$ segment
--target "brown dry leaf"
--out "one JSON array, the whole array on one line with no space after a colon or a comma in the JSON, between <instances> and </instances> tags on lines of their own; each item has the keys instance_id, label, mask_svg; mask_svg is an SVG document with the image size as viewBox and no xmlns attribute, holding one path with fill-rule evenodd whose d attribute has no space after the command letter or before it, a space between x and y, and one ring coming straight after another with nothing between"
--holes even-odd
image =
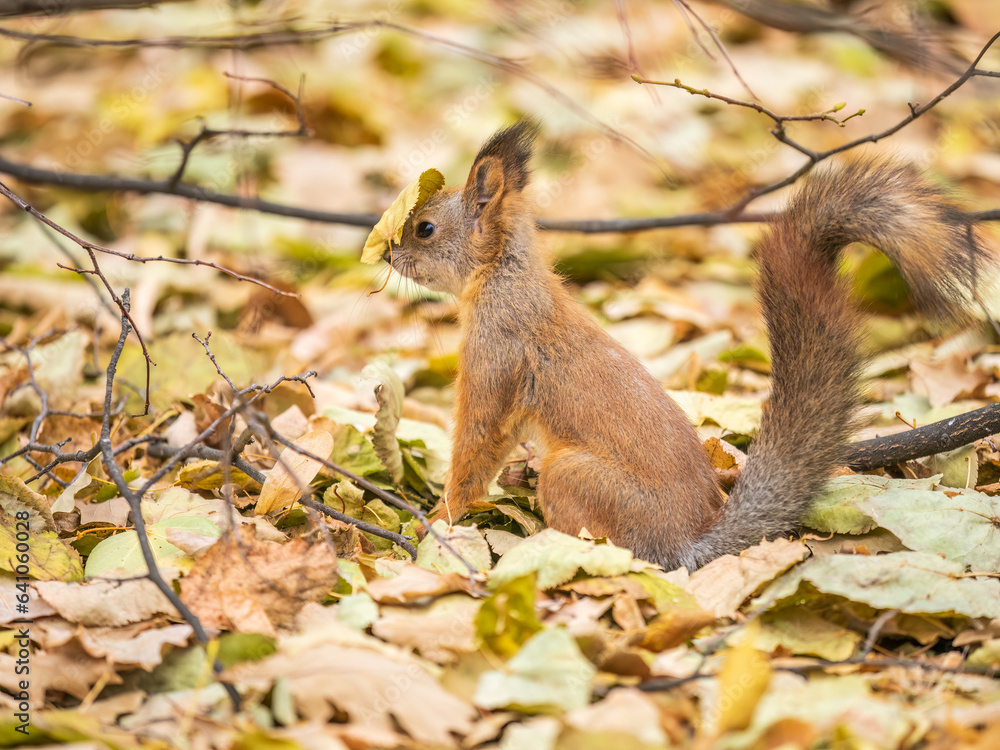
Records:
<instances>
[{"instance_id":1,"label":"brown dry leaf","mask_svg":"<svg viewBox=\"0 0 1000 750\"><path fill-rule=\"evenodd\" d=\"M279 461L268 475L261 490L255 511L255 515L263 515L290 507L302 493L302 487L308 486L322 466L320 462L302 455L293 448L287 447L281 452ZM294 442L296 446L317 456L328 459L333 447L333 436L325 430L316 430L307 433Z\"/></svg>"},{"instance_id":2,"label":"brown dry leaf","mask_svg":"<svg viewBox=\"0 0 1000 750\"><path fill-rule=\"evenodd\" d=\"M95 684L106 678L110 685L121 684L122 680L105 659L92 657L85 653L78 643L73 642L54 652L38 651L31 654L30 675L32 704L38 707L44 705L46 692L50 690L62 691L81 700L87 696ZM0 687L17 693L18 680L25 679L15 673L16 657L0 652Z\"/></svg>"},{"instance_id":3,"label":"brown dry leaf","mask_svg":"<svg viewBox=\"0 0 1000 750\"><path fill-rule=\"evenodd\" d=\"M744 469L746 464L747 458L746 454L734 446L713 436L704 442L704 447L709 456L712 467L718 470L727 470L735 468Z\"/></svg>"},{"instance_id":4,"label":"brown dry leaf","mask_svg":"<svg viewBox=\"0 0 1000 750\"><path fill-rule=\"evenodd\" d=\"M419 609L397 606L382 606L380 616L372 625L372 634L391 643L415 651L425 658L440 663L453 661L457 653L472 651L476 648L474 618L480 606L479 602L465 595L454 595L441 598L427 608Z\"/></svg>"},{"instance_id":5,"label":"brown dry leaf","mask_svg":"<svg viewBox=\"0 0 1000 750\"><path fill-rule=\"evenodd\" d=\"M695 609L677 609L660 614L644 629L635 634L629 641L633 644L654 652L661 652L683 644L704 628L714 623L717 618L713 613Z\"/></svg>"},{"instance_id":6,"label":"brown dry leaf","mask_svg":"<svg viewBox=\"0 0 1000 750\"><path fill-rule=\"evenodd\" d=\"M17 612L17 598L20 593L16 587L16 581L14 577L0 577L0 625L6 625L12 621L24 617L23 613ZM41 618L55 614L55 609L39 597L37 590L33 587L28 588L28 611L34 619Z\"/></svg>"},{"instance_id":7,"label":"brown dry leaf","mask_svg":"<svg viewBox=\"0 0 1000 750\"><path fill-rule=\"evenodd\" d=\"M325 543L310 544L300 537L283 544L257 540L252 526L242 526L239 530L238 546L232 535L226 535L195 561L194 568L181 580L181 597L206 626L230 630L274 634L276 627L290 627L296 614L307 602L321 600L330 590L338 579L336 553Z\"/></svg>"},{"instance_id":8,"label":"brown dry leaf","mask_svg":"<svg viewBox=\"0 0 1000 750\"><path fill-rule=\"evenodd\" d=\"M612 606L612 619L621 629L627 633L636 631L645 627L646 622L641 612L637 599L630 594L622 593L615 597Z\"/></svg>"},{"instance_id":9,"label":"brown dry leaf","mask_svg":"<svg viewBox=\"0 0 1000 750\"><path fill-rule=\"evenodd\" d=\"M152 581L144 578L124 581L95 581L87 583L37 582L33 584L40 597L68 621L88 626L102 626L117 627L150 619L161 614L179 618L179 614Z\"/></svg>"},{"instance_id":10,"label":"brown dry leaf","mask_svg":"<svg viewBox=\"0 0 1000 750\"><path fill-rule=\"evenodd\" d=\"M421 568L413 564L405 564L399 574L392 578L379 578L368 583L368 592L375 601L388 604L402 604L429 596L438 596L462 590L467 586L467 579L455 573L441 574Z\"/></svg>"},{"instance_id":11,"label":"brown dry leaf","mask_svg":"<svg viewBox=\"0 0 1000 750\"><path fill-rule=\"evenodd\" d=\"M961 393L971 393L980 385L990 381L990 376L980 371L970 371L963 357L953 356L945 360L932 363L916 358L910 362L911 386L914 393L927 396L932 408L952 403Z\"/></svg>"},{"instance_id":12,"label":"brown dry leaf","mask_svg":"<svg viewBox=\"0 0 1000 750\"><path fill-rule=\"evenodd\" d=\"M780 539L773 541L766 541L745 551L738 556L728 555L719 558L693 573L686 588L694 595L700 607L718 617L732 616L743 602L763 584L769 581L791 566L805 558L810 553L803 542Z\"/></svg>"},{"instance_id":13,"label":"brown dry leaf","mask_svg":"<svg viewBox=\"0 0 1000 750\"><path fill-rule=\"evenodd\" d=\"M126 498L118 496L103 502L80 502L77 507L80 511L80 525L98 522L108 523L122 528L127 525L128 517L131 509Z\"/></svg>"},{"instance_id":14,"label":"brown dry leaf","mask_svg":"<svg viewBox=\"0 0 1000 750\"><path fill-rule=\"evenodd\" d=\"M79 628L76 634L78 641L86 653L93 657L104 658L111 664L129 667L140 667L148 671L163 661L163 647L168 644L179 647L186 645L193 632L192 626L185 624L176 624L158 628L150 628L146 625L140 625L127 628L105 628L93 629Z\"/></svg>"},{"instance_id":15,"label":"brown dry leaf","mask_svg":"<svg viewBox=\"0 0 1000 750\"><path fill-rule=\"evenodd\" d=\"M29 514L29 521L32 533L55 530L55 524L50 509L50 504L45 497L31 489L19 478L0 473L0 508L13 518L16 512L26 510Z\"/></svg>"},{"instance_id":16,"label":"brown dry leaf","mask_svg":"<svg viewBox=\"0 0 1000 750\"><path fill-rule=\"evenodd\" d=\"M451 733L464 734L471 729L476 712L470 704L445 691L417 660L400 653L392 657L371 649L309 639L298 644L291 639L281 645L278 653L258 662L239 665L224 673L222 679L251 684L264 691L279 679L283 680L291 693L297 713L308 721L328 721L340 710L347 714L352 725L377 732L382 737L394 732L394 721L416 742L452 747L456 745Z\"/></svg>"}]
</instances>

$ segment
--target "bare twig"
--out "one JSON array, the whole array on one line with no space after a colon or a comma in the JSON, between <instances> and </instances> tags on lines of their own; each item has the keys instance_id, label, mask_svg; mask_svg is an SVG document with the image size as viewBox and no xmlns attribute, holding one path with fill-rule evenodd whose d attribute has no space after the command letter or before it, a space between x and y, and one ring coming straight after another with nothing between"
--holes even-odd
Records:
<instances>
[{"instance_id":1,"label":"bare twig","mask_svg":"<svg viewBox=\"0 0 1000 750\"><path fill-rule=\"evenodd\" d=\"M44 224L77 244L82 248L92 254L97 252L140 263L161 262L184 265L202 266L214 269L235 279L258 285L276 294L287 296L298 296L297 294L279 289L258 279L237 272L214 263L198 259L174 258L163 256L140 256L133 253L123 252L82 239L53 221L15 194L1 182L0 193L20 208ZM68 269L80 272L82 269Z\"/></svg>"},{"instance_id":2,"label":"bare twig","mask_svg":"<svg viewBox=\"0 0 1000 750\"><path fill-rule=\"evenodd\" d=\"M15 97L6 94L0 93L0 98L20 104L27 107L31 107L32 106L31 102Z\"/></svg>"},{"instance_id":3,"label":"bare twig","mask_svg":"<svg viewBox=\"0 0 1000 750\"><path fill-rule=\"evenodd\" d=\"M992 667L963 666L952 668L943 667L931 662L905 658L870 658L863 656L838 661L818 660L809 664L797 665L783 665L772 667L777 671L787 672L795 674L807 674L850 666L855 666L861 669L878 669L890 667L900 667L918 669L939 674L968 674L995 677L998 670ZM697 680L717 678L719 674L712 672L696 672L685 677L675 678L656 678L639 683L636 687L645 692L657 692L669 690Z\"/></svg>"},{"instance_id":4,"label":"bare twig","mask_svg":"<svg viewBox=\"0 0 1000 750\"><path fill-rule=\"evenodd\" d=\"M342 522L352 525L365 532L391 541L405 550L414 561L417 557L417 549L406 537L378 526L372 525L348 515L337 511L322 503L306 497L301 497L298 502L303 505Z\"/></svg>"},{"instance_id":5,"label":"bare twig","mask_svg":"<svg viewBox=\"0 0 1000 750\"><path fill-rule=\"evenodd\" d=\"M268 138L301 137L311 135L307 125L302 101L305 79L304 73L300 79L298 94L293 93L273 80L261 78L239 76L226 72L225 76L233 80L263 83L284 94L293 102L298 125L296 129L283 131L232 129L213 129L203 125L199 133L189 141L175 140L180 146L182 151L181 160L173 175L166 181L171 188L176 187L182 178L192 153L199 144L220 137L243 138Z\"/></svg>"},{"instance_id":6,"label":"bare twig","mask_svg":"<svg viewBox=\"0 0 1000 750\"><path fill-rule=\"evenodd\" d=\"M51 0L0 0L0 17L45 16L53 16L107 9L131 9L151 7L168 2L179 2L188 0L59 0L55 2Z\"/></svg>"},{"instance_id":7,"label":"bare twig","mask_svg":"<svg viewBox=\"0 0 1000 750\"><path fill-rule=\"evenodd\" d=\"M298 446L272 430L269 437L275 442L291 449L303 456L313 459L329 469L348 479L359 487L371 492L384 501L413 515L444 548L464 565L470 574L470 580L475 581L476 576L481 575L480 571L455 550L431 525L428 521L426 515L421 509L378 487L367 480L328 460Z\"/></svg>"},{"instance_id":8,"label":"bare twig","mask_svg":"<svg viewBox=\"0 0 1000 750\"><path fill-rule=\"evenodd\" d=\"M145 493L145 489L138 492L131 490L115 460L115 449L111 440L110 416L112 408L113 386L118 362L131 328L128 312L130 307L130 290L125 288L121 299L123 311L121 318L121 334L108 364L107 370L104 413L100 437L98 443L102 456L102 464L130 508L130 515L147 569L146 576L151 580L191 627L199 642L206 645L211 640L197 616L190 610L160 573L146 529L141 506L141 499ZM239 711L241 699L234 686L225 682L221 682L229 696L235 711ZM223 671L222 663L216 659L212 667L217 675Z\"/></svg>"},{"instance_id":9,"label":"bare twig","mask_svg":"<svg viewBox=\"0 0 1000 750\"><path fill-rule=\"evenodd\" d=\"M696 29L690 19L694 18L709 37L724 58L728 66L734 75L751 97L758 98L744 79L729 54L725 46L713 28L697 13L692 9L686 0L673 0L696 42L710 59L715 59L708 49L703 45Z\"/></svg>"},{"instance_id":10,"label":"bare twig","mask_svg":"<svg viewBox=\"0 0 1000 750\"><path fill-rule=\"evenodd\" d=\"M756 102L740 100L712 92L707 89L697 89L683 83L678 79L671 81L661 81L649 79L638 75L631 75L632 79L640 84L658 85L681 89L691 94L721 101L730 105L752 109L771 118L778 125L788 122L799 121L825 121L832 122L841 127L849 120L864 114L866 110L862 109L841 119L833 115L842 109L843 105L838 105L824 112L805 115L781 115Z\"/></svg>"}]
</instances>

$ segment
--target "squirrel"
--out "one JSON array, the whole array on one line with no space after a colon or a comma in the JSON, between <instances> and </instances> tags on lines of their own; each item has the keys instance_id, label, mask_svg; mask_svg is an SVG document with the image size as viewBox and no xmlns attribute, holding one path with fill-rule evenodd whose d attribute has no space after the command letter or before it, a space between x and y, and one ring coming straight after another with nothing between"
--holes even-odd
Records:
<instances>
[{"instance_id":1,"label":"squirrel","mask_svg":"<svg viewBox=\"0 0 1000 750\"><path fill-rule=\"evenodd\" d=\"M575 536L584 529L668 570L684 565L691 571L714 559L793 531L840 460L856 424L864 365L860 312L851 304L848 283L839 271L842 248L856 241L876 246L894 262L911 288L911 297L923 311L952 322L965 322L976 297L977 266L991 260L978 246L965 213L910 165L878 160L855 161L807 180L758 245L756 291L770 337L772 371L769 401L743 473L725 502L704 448L687 416L643 365L604 330L572 296L543 253L526 191L537 123L522 121L489 137L476 157L464 186L435 193L406 220L398 246L391 247L391 267L432 290L457 294L461 338L457 371L453 456L445 492L429 516L457 521L485 492L517 442L529 433L540 445L542 458L536 494L548 526Z\"/></svg>"}]
</instances>

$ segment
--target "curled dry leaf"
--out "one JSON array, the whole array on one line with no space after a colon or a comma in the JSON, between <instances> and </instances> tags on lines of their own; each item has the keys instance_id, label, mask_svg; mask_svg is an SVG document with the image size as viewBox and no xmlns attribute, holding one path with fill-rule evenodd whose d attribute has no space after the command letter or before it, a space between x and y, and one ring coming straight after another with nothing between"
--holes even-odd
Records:
<instances>
[{"instance_id":1,"label":"curled dry leaf","mask_svg":"<svg viewBox=\"0 0 1000 750\"><path fill-rule=\"evenodd\" d=\"M379 406L373 431L372 443L377 455L385 466L394 482L401 482L404 474L403 459L396 437L396 433L403 411L404 387L399 375L383 359L367 365L362 372L362 378L378 381L373 390Z\"/></svg>"},{"instance_id":2,"label":"curled dry leaf","mask_svg":"<svg viewBox=\"0 0 1000 750\"><path fill-rule=\"evenodd\" d=\"M373 264L379 262L388 242L400 242L403 226L411 213L425 203L427 199L444 186L444 177L437 169L429 169L420 174L419 178L408 185L385 211L366 240L361 259L362 263Z\"/></svg>"},{"instance_id":3,"label":"curled dry leaf","mask_svg":"<svg viewBox=\"0 0 1000 750\"><path fill-rule=\"evenodd\" d=\"M281 452L279 461L267 477L261 490L255 511L256 515L264 515L290 507L302 493L302 488L308 486L322 466L320 462L303 455L291 447L287 447ZM333 447L333 436L325 430L316 430L307 433L294 442L297 447L325 459L329 457Z\"/></svg>"}]
</instances>

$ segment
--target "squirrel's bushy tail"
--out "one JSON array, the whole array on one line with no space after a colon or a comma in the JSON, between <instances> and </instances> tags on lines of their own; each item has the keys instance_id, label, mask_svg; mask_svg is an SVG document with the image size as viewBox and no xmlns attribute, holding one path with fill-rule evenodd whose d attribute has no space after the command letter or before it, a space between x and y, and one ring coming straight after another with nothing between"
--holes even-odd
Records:
<instances>
[{"instance_id":1,"label":"squirrel's bushy tail","mask_svg":"<svg viewBox=\"0 0 1000 750\"><path fill-rule=\"evenodd\" d=\"M849 282L839 273L842 248L855 241L876 246L892 260L910 286L912 298L925 313L951 322L964 320L976 299L977 271L991 264L981 250L962 211L913 167L889 162L857 161L809 180L791 202L758 249L759 276L757 290L769 332L772 366L772 388L757 441L752 445L745 471L715 521L690 547L695 566L793 530L841 457L854 427L854 416L860 401L860 380L863 367L861 320L849 297Z\"/></svg>"}]
</instances>

